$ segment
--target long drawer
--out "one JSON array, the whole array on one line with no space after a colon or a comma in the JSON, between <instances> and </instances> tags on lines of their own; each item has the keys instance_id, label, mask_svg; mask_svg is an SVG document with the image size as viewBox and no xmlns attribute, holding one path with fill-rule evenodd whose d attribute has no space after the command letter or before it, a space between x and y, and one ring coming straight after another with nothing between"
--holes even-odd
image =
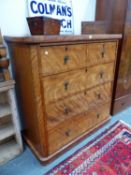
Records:
<instances>
[{"instance_id":1,"label":"long drawer","mask_svg":"<svg viewBox=\"0 0 131 175\"><path fill-rule=\"evenodd\" d=\"M52 129L54 127L59 124L63 121L67 120L73 116L79 115L80 114L100 104L104 104L111 101L111 84L110 82L94 88L90 90L86 90L82 92L67 98L58 101L54 103L47 104L45 109L46 109L47 120L47 124L48 130Z\"/></svg>"},{"instance_id":2,"label":"long drawer","mask_svg":"<svg viewBox=\"0 0 131 175\"><path fill-rule=\"evenodd\" d=\"M79 68L85 67L86 63L86 44L76 44L78 45L73 45L55 46L45 47L41 47L39 53L40 53L40 57L41 67L40 72L45 75L47 75L54 74L71 70Z\"/></svg>"},{"instance_id":3,"label":"long drawer","mask_svg":"<svg viewBox=\"0 0 131 175\"><path fill-rule=\"evenodd\" d=\"M49 154L53 153L58 150L63 146L67 144L74 139L78 137L82 134L95 127L99 125L102 121L106 120L109 116L109 103L107 103L107 104L99 106L98 106L95 108L90 110L86 113L84 113L73 118L62 123L55 128L49 131L48 134L49 153Z\"/></svg>"},{"instance_id":4,"label":"long drawer","mask_svg":"<svg viewBox=\"0 0 131 175\"><path fill-rule=\"evenodd\" d=\"M114 61L116 57L117 43L118 42L105 42L103 43L92 43L91 45L91 43L87 45L87 65L90 66L92 65L105 63Z\"/></svg>"},{"instance_id":5,"label":"long drawer","mask_svg":"<svg viewBox=\"0 0 131 175\"><path fill-rule=\"evenodd\" d=\"M63 99L68 96L72 95L72 94L80 92L84 90L85 90L85 69L79 69L81 70L71 71L69 72L56 75L49 76L47 77L43 77L42 80L43 87L44 91L45 101L46 104L50 102L55 101L59 99Z\"/></svg>"},{"instance_id":6,"label":"long drawer","mask_svg":"<svg viewBox=\"0 0 131 175\"><path fill-rule=\"evenodd\" d=\"M56 101L59 99L62 99L68 96L81 92L86 89L93 88L93 87L106 82L114 80L113 79L114 67L114 63L110 63L108 64L100 65L92 67L88 69L82 69L74 71L71 71L66 73L62 73L58 75L54 75L45 77L42 77L42 83L44 91L44 95L45 103L48 104L49 102Z\"/></svg>"}]
</instances>

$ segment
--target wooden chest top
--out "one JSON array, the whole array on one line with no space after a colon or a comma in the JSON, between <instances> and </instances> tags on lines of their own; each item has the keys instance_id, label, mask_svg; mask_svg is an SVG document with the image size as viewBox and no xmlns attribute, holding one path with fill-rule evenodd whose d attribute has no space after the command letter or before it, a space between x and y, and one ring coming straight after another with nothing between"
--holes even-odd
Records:
<instances>
[{"instance_id":1,"label":"wooden chest top","mask_svg":"<svg viewBox=\"0 0 131 175\"><path fill-rule=\"evenodd\" d=\"M92 35L69 35L65 36L60 35L48 36L32 36L20 37L16 37L4 36L5 41L9 43L9 42L25 44L35 44L40 43L42 45L46 45L50 43L50 45L54 45L55 42L55 46L57 44L70 42L71 43L84 42L86 43L92 41L109 40L107 41L115 39L121 39L122 37L122 35L120 34L94 34Z\"/></svg>"}]
</instances>

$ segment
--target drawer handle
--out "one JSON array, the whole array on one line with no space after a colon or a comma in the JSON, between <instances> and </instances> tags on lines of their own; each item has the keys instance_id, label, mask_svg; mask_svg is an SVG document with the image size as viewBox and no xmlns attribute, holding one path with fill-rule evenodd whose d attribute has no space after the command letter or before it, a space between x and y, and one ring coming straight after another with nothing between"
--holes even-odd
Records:
<instances>
[{"instance_id":1,"label":"drawer handle","mask_svg":"<svg viewBox=\"0 0 131 175\"><path fill-rule=\"evenodd\" d=\"M102 58L104 58L105 54L105 52L103 50L101 53Z\"/></svg>"},{"instance_id":2,"label":"drawer handle","mask_svg":"<svg viewBox=\"0 0 131 175\"><path fill-rule=\"evenodd\" d=\"M100 99L101 99L101 93L98 93L96 92L94 93L97 98Z\"/></svg>"},{"instance_id":3,"label":"drawer handle","mask_svg":"<svg viewBox=\"0 0 131 175\"><path fill-rule=\"evenodd\" d=\"M69 50L68 49L67 45L65 48L65 51Z\"/></svg>"},{"instance_id":4,"label":"drawer handle","mask_svg":"<svg viewBox=\"0 0 131 175\"><path fill-rule=\"evenodd\" d=\"M84 95L86 96L87 95L87 91L84 91Z\"/></svg>"},{"instance_id":5,"label":"drawer handle","mask_svg":"<svg viewBox=\"0 0 131 175\"><path fill-rule=\"evenodd\" d=\"M98 120L100 118L100 114L98 113L96 115Z\"/></svg>"},{"instance_id":6,"label":"drawer handle","mask_svg":"<svg viewBox=\"0 0 131 175\"><path fill-rule=\"evenodd\" d=\"M102 58L104 58L105 54L105 44L103 44L103 48L101 54Z\"/></svg>"},{"instance_id":7,"label":"drawer handle","mask_svg":"<svg viewBox=\"0 0 131 175\"><path fill-rule=\"evenodd\" d=\"M64 87L67 92L69 86L69 82L68 81L64 83Z\"/></svg>"},{"instance_id":8,"label":"drawer handle","mask_svg":"<svg viewBox=\"0 0 131 175\"><path fill-rule=\"evenodd\" d=\"M70 129L66 131L65 134L68 138L69 137L71 133L71 130Z\"/></svg>"},{"instance_id":9,"label":"drawer handle","mask_svg":"<svg viewBox=\"0 0 131 175\"><path fill-rule=\"evenodd\" d=\"M99 92L97 95L98 100L99 99L101 99L101 94Z\"/></svg>"},{"instance_id":10,"label":"drawer handle","mask_svg":"<svg viewBox=\"0 0 131 175\"><path fill-rule=\"evenodd\" d=\"M102 80L104 73L102 72L100 72L99 75Z\"/></svg>"},{"instance_id":11,"label":"drawer handle","mask_svg":"<svg viewBox=\"0 0 131 175\"><path fill-rule=\"evenodd\" d=\"M86 74L88 72L88 68L86 68L85 70Z\"/></svg>"},{"instance_id":12,"label":"drawer handle","mask_svg":"<svg viewBox=\"0 0 131 175\"><path fill-rule=\"evenodd\" d=\"M68 115L70 111L71 110L67 107L65 107L64 110L64 114Z\"/></svg>"},{"instance_id":13,"label":"drawer handle","mask_svg":"<svg viewBox=\"0 0 131 175\"><path fill-rule=\"evenodd\" d=\"M69 62L70 57L69 56L65 56L64 59L64 64L67 64L68 60Z\"/></svg>"}]
</instances>

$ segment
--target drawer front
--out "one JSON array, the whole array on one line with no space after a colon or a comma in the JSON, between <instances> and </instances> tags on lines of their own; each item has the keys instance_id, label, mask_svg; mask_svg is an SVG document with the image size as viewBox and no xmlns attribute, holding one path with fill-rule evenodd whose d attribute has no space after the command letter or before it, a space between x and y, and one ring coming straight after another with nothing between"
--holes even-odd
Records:
<instances>
[{"instance_id":1,"label":"drawer front","mask_svg":"<svg viewBox=\"0 0 131 175\"><path fill-rule=\"evenodd\" d=\"M131 107L131 93L127 95L115 100L114 102L113 111L113 115L117 114L117 113L122 111L123 110L124 110L129 107Z\"/></svg>"},{"instance_id":2,"label":"drawer front","mask_svg":"<svg viewBox=\"0 0 131 175\"><path fill-rule=\"evenodd\" d=\"M51 103L46 105L47 123L48 131L57 125L58 125L63 121L67 120L74 116L78 115L100 104L104 104L111 101L111 83L106 83L106 84L99 86L88 91L84 91L68 98L66 98L55 103Z\"/></svg>"},{"instance_id":3,"label":"drawer front","mask_svg":"<svg viewBox=\"0 0 131 175\"><path fill-rule=\"evenodd\" d=\"M72 71L65 73L60 74L46 77L43 77L42 84L43 84L44 92L45 103L47 104L47 103L55 101L59 99L62 99L75 93L77 93L83 91L85 88L85 71L83 68L82 70Z\"/></svg>"},{"instance_id":4,"label":"drawer front","mask_svg":"<svg viewBox=\"0 0 131 175\"><path fill-rule=\"evenodd\" d=\"M105 104L104 106L98 106L98 107L88 111L87 113L84 113L60 124L56 128L49 131L48 136L49 150L49 154L51 154L58 150L63 146L67 144L71 141L79 136L84 133L91 129L96 128L94 127L99 126L100 123L105 120L109 117L109 104Z\"/></svg>"},{"instance_id":5,"label":"drawer front","mask_svg":"<svg viewBox=\"0 0 131 175\"><path fill-rule=\"evenodd\" d=\"M86 44L80 44L78 45L73 45L61 46L43 47L40 48L40 53L41 69L41 73L45 74L43 75L55 74L61 72L63 72L78 68L84 67L86 62Z\"/></svg>"},{"instance_id":6,"label":"drawer front","mask_svg":"<svg viewBox=\"0 0 131 175\"><path fill-rule=\"evenodd\" d=\"M91 88L100 84L102 84L109 81L113 81L114 65L113 63L109 63L109 64L95 66L88 69L83 69L75 71L71 71L66 73L62 73L62 74L45 77L43 77L42 84L43 84L44 92L45 103L47 104L47 103L55 101L59 99L62 99L66 97L82 91L86 89Z\"/></svg>"},{"instance_id":7,"label":"drawer front","mask_svg":"<svg viewBox=\"0 0 131 175\"><path fill-rule=\"evenodd\" d=\"M103 64L89 68L87 69L86 74L86 88L90 88L97 85L102 84L109 81L112 81L114 76L114 63L109 63L107 64Z\"/></svg>"},{"instance_id":8,"label":"drawer front","mask_svg":"<svg viewBox=\"0 0 131 175\"><path fill-rule=\"evenodd\" d=\"M117 42L106 42L104 43L96 43L88 44L87 49L87 65L90 65L88 66L92 65L104 63L110 62L115 60L117 51Z\"/></svg>"},{"instance_id":9,"label":"drawer front","mask_svg":"<svg viewBox=\"0 0 131 175\"><path fill-rule=\"evenodd\" d=\"M91 107L95 107L97 105L106 103L111 101L111 97L112 93L111 95L112 91L111 93L112 84L113 83L109 82L107 83L106 83L102 85L100 85L90 90L86 90L84 93L86 100L90 108Z\"/></svg>"}]
</instances>

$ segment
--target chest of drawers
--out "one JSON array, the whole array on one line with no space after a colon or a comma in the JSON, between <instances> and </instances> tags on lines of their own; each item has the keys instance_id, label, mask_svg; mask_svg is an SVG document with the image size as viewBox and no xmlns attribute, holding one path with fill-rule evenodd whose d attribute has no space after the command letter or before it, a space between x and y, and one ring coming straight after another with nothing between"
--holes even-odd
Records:
<instances>
[{"instance_id":1,"label":"chest of drawers","mask_svg":"<svg viewBox=\"0 0 131 175\"><path fill-rule=\"evenodd\" d=\"M18 38L4 37L9 47L10 52L13 64L14 76L16 80L18 99L25 125L24 131L25 139L37 156L41 162L46 163L57 156L72 145L83 138L92 131L109 120L109 114L111 102L112 91L117 53L118 42L122 35L96 35L91 37L87 35L80 36L47 36Z\"/></svg>"}]
</instances>

